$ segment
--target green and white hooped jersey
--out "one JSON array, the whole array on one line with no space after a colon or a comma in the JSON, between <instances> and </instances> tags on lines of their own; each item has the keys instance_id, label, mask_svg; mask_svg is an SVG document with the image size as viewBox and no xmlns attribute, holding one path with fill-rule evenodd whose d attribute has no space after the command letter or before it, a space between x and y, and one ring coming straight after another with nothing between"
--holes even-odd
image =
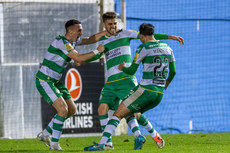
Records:
<instances>
[{"instance_id":1,"label":"green and white hooped jersey","mask_svg":"<svg viewBox=\"0 0 230 153\"><path fill-rule=\"evenodd\" d=\"M135 78L135 75L130 75L123 72L118 69L118 65L121 63L125 62L125 66L127 67L131 65L131 57L130 40L133 39L137 39L138 35L138 32L134 30L120 30L120 31L117 35L108 37L109 36L104 36L100 38L99 43L99 44L103 44L105 46L105 50L104 52L106 59L106 65L107 71L106 75L107 79L107 83L115 82L123 79L130 78Z\"/></svg>"},{"instance_id":2,"label":"green and white hooped jersey","mask_svg":"<svg viewBox=\"0 0 230 153\"><path fill-rule=\"evenodd\" d=\"M48 49L48 52L46 52L45 57L39 70L36 75L37 78L46 81L56 81L60 80L61 76L67 65L67 63L71 61L71 57L70 59L66 54L67 54L73 50L74 50L75 45L81 43L81 39L79 39L76 43L72 43L72 45L64 36L60 35L51 43L51 44Z\"/></svg>"},{"instance_id":3,"label":"green and white hooped jersey","mask_svg":"<svg viewBox=\"0 0 230 153\"><path fill-rule=\"evenodd\" d=\"M169 62L174 62L175 60L174 53L173 55L173 51L166 43L156 40L158 41L150 41L141 45L138 47L134 58L134 62L139 65L142 61L143 67L143 74L142 79L140 83L141 86L148 89L154 89L154 87L152 86L164 87L165 85L166 78L169 70Z\"/></svg>"}]
</instances>

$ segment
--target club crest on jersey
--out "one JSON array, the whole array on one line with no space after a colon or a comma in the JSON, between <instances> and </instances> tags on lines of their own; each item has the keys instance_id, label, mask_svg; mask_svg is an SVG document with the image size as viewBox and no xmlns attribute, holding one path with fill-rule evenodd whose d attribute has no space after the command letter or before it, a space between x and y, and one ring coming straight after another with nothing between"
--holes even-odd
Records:
<instances>
[{"instance_id":1,"label":"club crest on jersey","mask_svg":"<svg viewBox=\"0 0 230 153\"><path fill-rule=\"evenodd\" d=\"M74 101L78 100L80 98L82 90L83 84L82 86L82 81L80 73L76 70L76 69L72 68L68 70L66 74L65 80L65 84L71 95Z\"/></svg>"}]
</instances>

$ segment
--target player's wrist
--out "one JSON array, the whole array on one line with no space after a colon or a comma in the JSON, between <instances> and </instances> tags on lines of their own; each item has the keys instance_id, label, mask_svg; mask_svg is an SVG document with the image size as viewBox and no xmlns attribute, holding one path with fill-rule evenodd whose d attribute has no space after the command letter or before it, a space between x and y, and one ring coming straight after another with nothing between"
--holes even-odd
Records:
<instances>
[{"instance_id":1,"label":"player's wrist","mask_svg":"<svg viewBox=\"0 0 230 153\"><path fill-rule=\"evenodd\" d=\"M99 51L97 49L92 52L96 55L99 54Z\"/></svg>"}]
</instances>

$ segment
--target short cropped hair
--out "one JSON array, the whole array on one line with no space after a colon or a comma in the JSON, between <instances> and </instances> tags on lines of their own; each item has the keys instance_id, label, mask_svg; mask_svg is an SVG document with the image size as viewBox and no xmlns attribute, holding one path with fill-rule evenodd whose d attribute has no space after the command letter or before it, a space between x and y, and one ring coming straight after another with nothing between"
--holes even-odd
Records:
<instances>
[{"instance_id":1,"label":"short cropped hair","mask_svg":"<svg viewBox=\"0 0 230 153\"><path fill-rule=\"evenodd\" d=\"M140 25L139 30L140 34L147 36L152 35L154 35L154 26L152 24L146 23L144 23Z\"/></svg>"},{"instance_id":2,"label":"short cropped hair","mask_svg":"<svg viewBox=\"0 0 230 153\"><path fill-rule=\"evenodd\" d=\"M117 14L114 12L107 12L103 14L102 19L104 23L107 19L113 19L117 18Z\"/></svg>"},{"instance_id":3,"label":"short cropped hair","mask_svg":"<svg viewBox=\"0 0 230 153\"><path fill-rule=\"evenodd\" d=\"M77 20L73 19L70 20L65 23L65 28L67 32L68 27L72 26L76 24L81 24L81 22Z\"/></svg>"}]
</instances>

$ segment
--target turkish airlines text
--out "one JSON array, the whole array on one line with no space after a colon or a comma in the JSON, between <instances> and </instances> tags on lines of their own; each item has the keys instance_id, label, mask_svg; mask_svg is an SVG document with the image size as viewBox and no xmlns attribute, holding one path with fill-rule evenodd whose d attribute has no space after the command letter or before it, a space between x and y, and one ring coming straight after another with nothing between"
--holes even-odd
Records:
<instances>
[{"instance_id":1,"label":"turkish airlines text","mask_svg":"<svg viewBox=\"0 0 230 153\"><path fill-rule=\"evenodd\" d=\"M76 103L76 109L77 109L75 114L74 116L69 118L65 121L64 126L65 129L74 128L92 128L93 126L93 106L92 102L82 102L80 103Z\"/></svg>"}]
</instances>

